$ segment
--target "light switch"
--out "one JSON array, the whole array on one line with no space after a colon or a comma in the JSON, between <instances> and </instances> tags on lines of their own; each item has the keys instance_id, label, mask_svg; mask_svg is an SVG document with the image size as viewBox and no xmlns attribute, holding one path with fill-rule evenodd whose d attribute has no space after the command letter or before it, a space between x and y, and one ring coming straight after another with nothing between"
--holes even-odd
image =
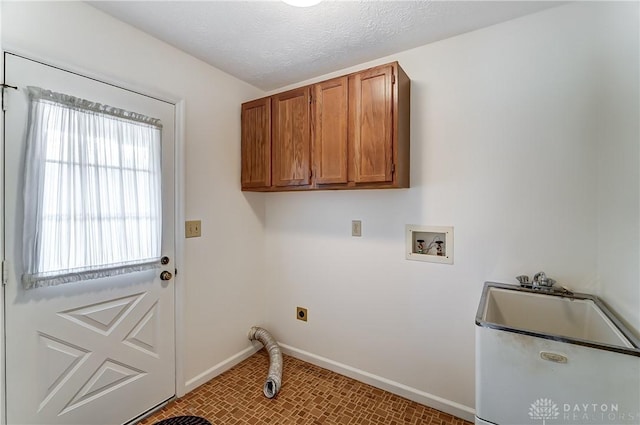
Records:
<instances>
[{"instance_id":1,"label":"light switch","mask_svg":"<svg viewBox=\"0 0 640 425\"><path fill-rule=\"evenodd\" d=\"M186 221L185 224L185 238L201 237L201 221L199 220L195 220L191 221Z\"/></svg>"},{"instance_id":2,"label":"light switch","mask_svg":"<svg viewBox=\"0 0 640 425\"><path fill-rule=\"evenodd\" d=\"M361 237L362 233L361 220L352 220L352 236Z\"/></svg>"}]
</instances>

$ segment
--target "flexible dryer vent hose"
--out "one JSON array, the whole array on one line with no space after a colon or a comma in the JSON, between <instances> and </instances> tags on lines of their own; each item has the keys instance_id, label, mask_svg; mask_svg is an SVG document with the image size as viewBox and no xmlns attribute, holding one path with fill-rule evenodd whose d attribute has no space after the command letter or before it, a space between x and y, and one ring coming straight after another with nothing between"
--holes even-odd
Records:
<instances>
[{"instance_id":1,"label":"flexible dryer vent hose","mask_svg":"<svg viewBox=\"0 0 640 425\"><path fill-rule=\"evenodd\" d=\"M283 360L280 348L271 334L263 328L253 326L248 333L249 340L256 340L261 342L268 352L270 360L270 364L267 378L263 387L264 395L268 398L272 398L279 392L281 385L283 365Z\"/></svg>"}]
</instances>

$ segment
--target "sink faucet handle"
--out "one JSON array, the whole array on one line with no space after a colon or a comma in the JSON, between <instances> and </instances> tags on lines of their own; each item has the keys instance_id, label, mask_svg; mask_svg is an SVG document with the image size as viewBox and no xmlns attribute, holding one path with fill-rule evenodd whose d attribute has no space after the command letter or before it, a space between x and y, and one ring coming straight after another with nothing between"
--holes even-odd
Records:
<instances>
[{"instance_id":1,"label":"sink faucet handle","mask_svg":"<svg viewBox=\"0 0 640 425\"><path fill-rule=\"evenodd\" d=\"M556 282L554 279L548 278L544 272L539 272L534 275L533 282L533 286L552 287Z\"/></svg>"},{"instance_id":2,"label":"sink faucet handle","mask_svg":"<svg viewBox=\"0 0 640 425\"><path fill-rule=\"evenodd\" d=\"M520 275L516 277L521 286L529 285L529 277L526 275Z\"/></svg>"},{"instance_id":3,"label":"sink faucet handle","mask_svg":"<svg viewBox=\"0 0 640 425\"><path fill-rule=\"evenodd\" d=\"M543 271L536 273L533 278L534 283L535 282L539 282L547 280L546 279L546 275Z\"/></svg>"}]
</instances>

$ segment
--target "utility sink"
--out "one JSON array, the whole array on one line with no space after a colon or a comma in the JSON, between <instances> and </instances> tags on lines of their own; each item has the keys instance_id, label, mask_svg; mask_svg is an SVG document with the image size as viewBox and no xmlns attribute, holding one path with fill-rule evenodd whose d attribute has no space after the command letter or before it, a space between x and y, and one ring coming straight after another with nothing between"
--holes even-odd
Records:
<instances>
[{"instance_id":1,"label":"utility sink","mask_svg":"<svg viewBox=\"0 0 640 425\"><path fill-rule=\"evenodd\" d=\"M484 287L476 317L476 425L522 425L547 423L580 425L595 424L640 425L640 343L633 333L621 323L599 298L592 295L541 291L518 286L487 282Z\"/></svg>"},{"instance_id":2,"label":"utility sink","mask_svg":"<svg viewBox=\"0 0 640 425\"><path fill-rule=\"evenodd\" d=\"M597 297L586 294L545 293L512 285L489 283L485 288L476 319L476 323L484 323L485 326L532 334L545 338L564 339L568 342L593 344L623 348L634 348L633 337Z\"/></svg>"}]
</instances>

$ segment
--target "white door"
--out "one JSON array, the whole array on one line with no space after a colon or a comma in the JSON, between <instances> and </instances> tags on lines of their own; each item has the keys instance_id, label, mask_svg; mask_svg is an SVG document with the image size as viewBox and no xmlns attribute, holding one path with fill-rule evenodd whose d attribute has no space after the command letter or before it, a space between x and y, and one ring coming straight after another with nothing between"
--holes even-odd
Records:
<instances>
[{"instance_id":1,"label":"white door","mask_svg":"<svg viewBox=\"0 0 640 425\"><path fill-rule=\"evenodd\" d=\"M5 287L6 335L6 419L8 424L124 424L175 395L174 280L160 280L161 271L174 271L174 105L11 54L5 54L5 82L19 88L5 90L5 241L7 281ZM24 290L21 281L23 268L22 261L23 180L28 99L25 88L35 86L135 112L162 120L162 254L170 259L168 264L149 270L67 284Z\"/></svg>"}]
</instances>

